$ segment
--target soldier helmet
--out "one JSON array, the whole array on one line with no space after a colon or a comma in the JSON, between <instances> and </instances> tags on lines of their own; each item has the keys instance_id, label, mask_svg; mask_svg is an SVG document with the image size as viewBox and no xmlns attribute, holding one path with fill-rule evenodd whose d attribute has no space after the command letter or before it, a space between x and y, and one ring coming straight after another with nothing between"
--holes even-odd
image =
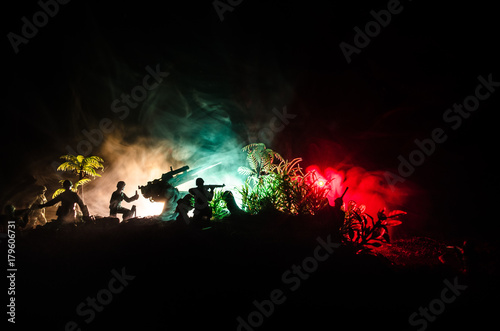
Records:
<instances>
[{"instance_id":1,"label":"soldier helmet","mask_svg":"<svg viewBox=\"0 0 500 331\"><path fill-rule=\"evenodd\" d=\"M65 180L63 183L63 188L68 189L68 190L71 189L71 188L73 185L71 181L69 180Z\"/></svg>"}]
</instances>

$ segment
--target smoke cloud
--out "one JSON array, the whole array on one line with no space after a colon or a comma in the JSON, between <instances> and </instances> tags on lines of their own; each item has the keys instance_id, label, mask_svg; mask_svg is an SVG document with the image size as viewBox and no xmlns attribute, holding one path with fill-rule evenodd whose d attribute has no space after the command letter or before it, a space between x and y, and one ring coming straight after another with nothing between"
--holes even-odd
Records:
<instances>
[{"instance_id":1,"label":"smoke cloud","mask_svg":"<svg viewBox=\"0 0 500 331\"><path fill-rule=\"evenodd\" d=\"M146 104L139 116L141 125L128 125L126 129L120 129L108 136L99 152L99 156L105 160L106 168L103 175L85 188L85 201L91 209L91 214L108 215L107 203L119 180L127 182L125 193L129 196L133 195L140 185L146 185L148 181L161 178L162 173L188 165L191 172L197 175L190 181L178 186L181 193L193 187L196 177L203 177L206 184L225 184L227 189L234 190L242 184L244 180L237 172L237 167L243 164L245 156L241 150L244 144L242 137L236 132L233 122L222 105L208 110L203 108L191 109L184 96L179 94L174 98L168 99L169 93L162 96L156 96L155 102ZM137 207L137 216L159 215L163 207L163 203L153 203L141 196L138 200L133 202Z\"/></svg>"}]
</instances>

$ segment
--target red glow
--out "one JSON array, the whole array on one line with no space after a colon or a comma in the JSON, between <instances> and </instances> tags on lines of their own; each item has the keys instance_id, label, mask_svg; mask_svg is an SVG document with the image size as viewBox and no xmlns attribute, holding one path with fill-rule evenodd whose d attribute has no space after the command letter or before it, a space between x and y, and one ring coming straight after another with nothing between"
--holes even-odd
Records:
<instances>
[{"instance_id":1,"label":"red glow","mask_svg":"<svg viewBox=\"0 0 500 331\"><path fill-rule=\"evenodd\" d=\"M329 190L328 199L330 205L334 206L334 200L342 195L345 189L350 187L343 199L345 204L353 199L357 204L366 206L366 210L368 214L375 216L379 210L385 208L388 210L398 209L404 200L404 195L396 188L391 188L386 182L382 172L376 171L368 171L360 167L354 167L343 170L338 170L328 166L326 169L320 169L317 165L313 165L306 168L306 172L314 171L318 178L316 182L318 186L326 186Z\"/></svg>"}]
</instances>

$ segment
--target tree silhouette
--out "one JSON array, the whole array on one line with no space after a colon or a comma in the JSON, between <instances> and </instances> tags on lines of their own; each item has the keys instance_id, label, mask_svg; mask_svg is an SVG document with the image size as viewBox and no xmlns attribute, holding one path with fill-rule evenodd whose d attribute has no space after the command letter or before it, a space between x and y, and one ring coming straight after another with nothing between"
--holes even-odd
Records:
<instances>
[{"instance_id":1,"label":"tree silhouette","mask_svg":"<svg viewBox=\"0 0 500 331\"><path fill-rule=\"evenodd\" d=\"M97 177L101 177L101 175L97 173L97 170L104 169L102 162L104 162L103 159L97 156L92 156L86 157L82 155L78 155L76 156L68 154L59 157L67 161L63 163L57 168L57 171L69 171L74 173L78 176L78 180L74 184L72 189L75 193L81 186L82 188L81 192L83 196L83 185L89 183L93 178ZM57 190L53 195L53 198L64 192L63 188ZM63 180L59 182L62 184Z\"/></svg>"}]
</instances>

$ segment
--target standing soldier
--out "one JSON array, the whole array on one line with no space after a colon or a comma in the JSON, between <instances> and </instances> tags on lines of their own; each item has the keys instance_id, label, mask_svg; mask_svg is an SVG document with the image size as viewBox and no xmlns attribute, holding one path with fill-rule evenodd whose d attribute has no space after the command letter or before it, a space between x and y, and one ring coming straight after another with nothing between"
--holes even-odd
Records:
<instances>
[{"instance_id":1,"label":"standing soldier","mask_svg":"<svg viewBox=\"0 0 500 331\"><path fill-rule=\"evenodd\" d=\"M336 230L340 229L343 225L345 221L345 211L342 209L344 204L343 199L348 189L348 187L347 186L343 194L339 197L334 200L333 213L333 225L335 229Z\"/></svg>"},{"instance_id":2,"label":"standing soldier","mask_svg":"<svg viewBox=\"0 0 500 331\"><path fill-rule=\"evenodd\" d=\"M45 203L38 205L37 208L43 208L55 205L56 203L61 202L61 206L57 209L56 215L58 216L57 221L61 222L72 223L76 222L76 215L75 204L78 204L82 212L84 217L89 217L88 209L84 204L81 198L75 192L71 191L73 185L71 181L65 180L63 183L63 187L65 191L53 199Z\"/></svg>"},{"instance_id":3,"label":"standing soldier","mask_svg":"<svg viewBox=\"0 0 500 331\"><path fill-rule=\"evenodd\" d=\"M7 234L10 227L11 222L14 221L14 226L16 230L23 230L28 222L28 215L29 209L16 210L15 205L9 204L4 207L4 214L0 216L0 232Z\"/></svg>"},{"instance_id":4,"label":"standing soldier","mask_svg":"<svg viewBox=\"0 0 500 331\"><path fill-rule=\"evenodd\" d=\"M40 205L44 204L48 201L45 196L47 189L45 186L41 186L39 193L29 207L30 210L28 218L30 219L25 229L32 229L39 225L44 226L47 222L45 215L45 208L41 208L39 209L35 208L31 208Z\"/></svg>"}]
</instances>

